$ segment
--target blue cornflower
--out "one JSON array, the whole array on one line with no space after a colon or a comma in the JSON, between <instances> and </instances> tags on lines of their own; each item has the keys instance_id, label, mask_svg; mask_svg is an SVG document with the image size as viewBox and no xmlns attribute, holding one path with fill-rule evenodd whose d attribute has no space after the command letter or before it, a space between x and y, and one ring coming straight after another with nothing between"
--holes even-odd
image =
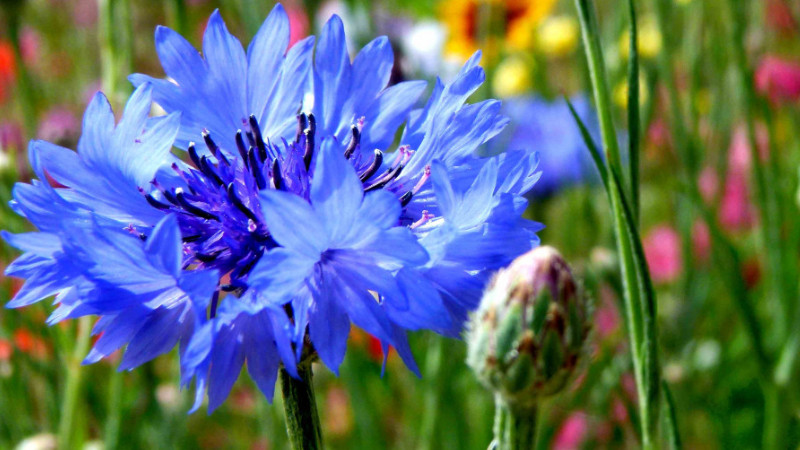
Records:
<instances>
[{"instance_id":1,"label":"blue cornflower","mask_svg":"<svg viewBox=\"0 0 800 450\"><path fill-rule=\"evenodd\" d=\"M269 16L246 53L215 11L204 36L202 58L183 38L163 27L156 31L156 47L170 82L136 74L130 78L137 87L117 127L102 95L88 107L77 153L41 142L31 144L31 161L40 180L15 188L15 208L42 231L5 238L26 253L7 272L29 280L11 306L20 306L56 293L60 305L52 320L89 314L100 315L97 330L104 333L86 361L93 361L126 344L129 348L121 366L128 369L181 343L182 384L197 380L196 408L207 391L210 411L222 404L244 365L261 390L271 399L278 366L296 376L296 366L315 354L335 373L343 360L351 323L379 338L386 353L393 346L411 369L418 373L405 335L408 330L427 329L457 337L468 311L475 308L488 275L537 244L540 225L520 217L528 204L523 196L538 179L536 155L521 150L487 158L476 157L476 149L490 141L508 123L497 100L464 104L486 79L475 54L450 84L438 81L423 108L413 109L426 84L415 80L387 87L394 57L386 38L375 39L350 62L341 20L334 16L325 26L315 50L311 37L288 49L288 18L279 4ZM147 118L151 97L171 115ZM170 154L171 145L186 149L187 163ZM45 181L46 171L65 187L54 188ZM398 145L393 147L399 126L406 123Z\"/></svg>"},{"instance_id":2,"label":"blue cornflower","mask_svg":"<svg viewBox=\"0 0 800 450\"><path fill-rule=\"evenodd\" d=\"M566 102L562 99L551 101L535 97L510 98L504 102L503 110L512 120L513 125L492 147L499 150L526 148L535 149L539 154L542 177L531 192L537 196L548 196L566 187L599 180L594 164L585 148L585 144ZM600 133L597 116L588 99L583 95L575 95L570 100L579 116L587 126L591 135L598 141Z\"/></svg>"}]
</instances>

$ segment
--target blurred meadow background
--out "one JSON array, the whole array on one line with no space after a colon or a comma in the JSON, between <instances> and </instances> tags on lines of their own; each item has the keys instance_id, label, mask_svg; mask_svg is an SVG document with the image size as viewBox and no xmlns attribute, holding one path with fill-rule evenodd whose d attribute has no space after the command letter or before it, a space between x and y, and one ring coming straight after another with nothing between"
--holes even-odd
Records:
<instances>
[{"instance_id":1,"label":"blurred meadow background","mask_svg":"<svg viewBox=\"0 0 800 450\"><path fill-rule=\"evenodd\" d=\"M626 2L596 1L618 135L624 141L636 132L641 140L641 230L648 264L657 289L662 371L674 397L679 428L685 448L798 448L800 396L796 358L800 345L798 173L800 169L800 4L794 0L638 0L641 130L626 129L627 63L630 51ZM291 20L293 42L314 33L333 12L342 16L354 50L380 34L390 37L396 54L393 80L449 78L477 48L483 49L487 81L473 99L500 98L512 123L484 152L489 155L503 147L539 151L542 176L530 196L528 216L545 224L541 242L559 248L579 275L593 302L592 331L580 371L568 389L545 403L540 418L541 448L638 448L635 384L621 310L620 284L612 224L600 179L564 99L569 97L594 136L599 136L575 5L570 0L284 1ZM87 343L76 342L77 321L47 328L48 304L38 304L21 310L0 309L0 448L55 449L55 435L67 433L84 448L204 448L281 449L287 447L280 396L269 406L247 376L238 380L230 399L212 415L189 414L190 392L180 392L176 351L132 372L117 372L115 358L78 369ZM14 181L32 178L25 150L30 139L44 139L74 149L80 134L82 112L94 92L102 88L118 111L131 89L125 77L134 71L161 77L152 34L159 23L177 30L198 47L208 17L216 7L242 42L247 44L274 3L254 0L180 0L135 2L126 0L3 0L0 35L0 228L16 233L29 226L7 207ZM493 399L465 366L465 343L428 333L414 333L411 343L424 376L420 381L392 354L382 377L380 345L367 334L355 330L339 378L320 366L315 381L324 437L328 448L485 449L492 437ZM10 300L21 281L3 277L0 304ZM66 394L78 396L78 415L61 415ZM0 264L5 267L17 254L2 242Z\"/></svg>"}]
</instances>

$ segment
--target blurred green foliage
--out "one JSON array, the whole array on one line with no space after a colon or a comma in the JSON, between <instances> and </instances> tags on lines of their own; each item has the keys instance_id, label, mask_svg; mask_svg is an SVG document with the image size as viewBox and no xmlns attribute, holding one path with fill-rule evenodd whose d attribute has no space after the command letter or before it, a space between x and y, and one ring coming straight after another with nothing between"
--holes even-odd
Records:
<instances>
[{"instance_id":1,"label":"blurred green foliage","mask_svg":"<svg viewBox=\"0 0 800 450\"><path fill-rule=\"evenodd\" d=\"M641 227L652 270L678 259L679 273L657 280L662 369L674 395L682 438L686 448L758 448L765 426L764 381L721 266L710 260L704 217L686 192L686 182L698 185L707 205L739 255L744 283L771 360L776 360L790 330L780 326L779 294L770 278L750 172L744 135L746 90L737 78L736 52L742 52L749 71L755 70L757 108L754 112L757 138L771 141L778 162L768 182L779 197L783 220L776 224L784 251L784 267L798 269L797 171L800 166L800 92L791 96L791 71L765 68L767 55L796 64L800 60L799 7L780 0L742 2L747 20L743 48L731 42L731 21L725 0L655 0L639 2L642 75ZM491 439L493 400L466 368L464 343L420 332L411 341L424 376L420 381L392 354L381 377L381 361L366 335L355 331L339 378L320 366L315 380L325 442L329 448L423 448L484 449ZM311 0L288 3L305 18L295 24L309 34L333 12L344 14L356 46L379 34L388 34L402 52L398 66L404 77L433 77L414 63L414 46L403 42L418 22L437 20L445 37L434 58L445 78L453 60L464 61L457 49L483 47L489 80L475 100L497 95L540 95L551 98L588 89L588 71L575 44L570 48L569 26L549 28L559 39L545 40L539 34L550 17L577 17L570 1L556 1L537 16L519 10L521 1L346 1L338 4ZM532 199L527 215L546 224L541 241L559 248L575 268L593 299L594 328L580 374L572 387L546 403L540 415L540 448L613 448L637 446L637 416L630 361L620 313L620 285L608 208L600 185L567 186L552 197ZM40 137L74 148L80 133L80 114L103 75L97 2L89 0L31 0L20 5L4 2L0 41L0 228L14 232L26 231L28 225L7 207L14 181L30 179L25 149L27 140ZM179 390L178 358L174 352L131 372L115 373L115 360L88 365L73 428L81 442L105 442L107 448L286 448L280 396L269 406L246 376L241 377L228 401L215 413L187 415L191 392ZM76 323L44 326L50 305L40 304L21 310L0 310L0 448L13 448L28 437L57 432L67 364L75 345ZM218 6L232 31L246 44L273 5L251 0L169 2L133 2L127 19L132 31L130 60L133 71L161 75L152 42L156 24L171 25L198 47L207 16ZM597 1L618 128L625 128L624 86L627 75L625 2ZM793 377L781 391L784 443L795 445L800 437L797 381ZM7 303L20 280L1 279L0 303ZM670 229L679 237L676 246L651 230ZM2 242L0 261L5 266L16 254ZM526 20L515 33L510 24L520 16ZM726 198L736 189L746 190L742 197ZM660 34L658 18L666 20L666 33ZM790 297L793 315L799 299ZM123 86L124 73L114 81ZM112 97L118 106L125 97Z\"/></svg>"}]
</instances>

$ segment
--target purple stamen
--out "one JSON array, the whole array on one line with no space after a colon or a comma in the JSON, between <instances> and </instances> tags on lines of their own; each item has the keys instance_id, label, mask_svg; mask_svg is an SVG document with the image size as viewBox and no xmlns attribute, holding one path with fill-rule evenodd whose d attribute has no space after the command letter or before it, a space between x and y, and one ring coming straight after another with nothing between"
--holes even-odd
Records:
<instances>
[{"instance_id":1,"label":"purple stamen","mask_svg":"<svg viewBox=\"0 0 800 450\"><path fill-rule=\"evenodd\" d=\"M218 158L218 154L220 153L220 149L210 136L208 130L204 129L201 134L204 140L205 144L210 151L212 155Z\"/></svg>"},{"instance_id":2,"label":"purple stamen","mask_svg":"<svg viewBox=\"0 0 800 450\"><path fill-rule=\"evenodd\" d=\"M376 149L374 151L374 156L370 166L368 166L364 173L361 174L360 179L362 183L370 179L379 169L383 161L383 154L380 150Z\"/></svg>"},{"instance_id":3,"label":"purple stamen","mask_svg":"<svg viewBox=\"0 0 800 450\"><path fill-rule=\"evenodd\" d=\"M273 160L272 169L272 180L274 189L279 190L284 190L284 184L280 170L280 166L277 158Z\"/></svg>"},{"instance_id":4,"label":"purple stamen","mask_svg":"<svg viewBox=\"0 0 800 450\"><path fill-rule=\"evenodd\" d=\"M201 165L199 156L197 152L196 151L195 144L194 142L190 142L187 149L189 155L191 160L195 166L196 167L201 169Z\"/></svg>"},{"instance_id":5,"label":"purple stamen","mask_svg":"<svg viewBox=\"0 0 800 450\"><path fill-rule=\"evenodd\" d=\"M250 209L246 207L240 198L236 195L235 190L235 186L234 182L230 182L227 187L227 193L232 202L237 208L250 219L255 222L258 222L258 219L255 215Z\"/></svg>"},{"instance_id":6,"label":"purple stamen","mask_svg":"<svg viewBox=\"0 0 800 450\"><path fill-rule=\"evenodd\" d=\"M315 140L316 122L315 118L313 114L308 114L307 118L308 122L308 128L304 129L304 134L306 139L305 144L305 148L303 156L303 160L305 167L307 171L309 170L315 146Z\"/></svg>"},{"instance_id":7,"label":"purple stamen","mask_svg":"<svg viewBox=\"0 0 800 450\"><path fill-rule=\"evenodd\" d=\"M390 170L382 176L374 183L364 189L364 192L368 192L382 188L391 181L399 176L405 166L399 164L398 166Z\"/></svg>"},{"instance_id":8,"label":"purple stamen","mask_svg":"<svg viewBox=\"0 0 800 450\"><path fill-rule=\"evenodd\" d=\"M242 159L246 165L248 165L247 150L242 135L242 131L241 129L236 132L235 140L238 151Z\"/></svg>"},{"instance_id":9,"label":"purple stamen","mask_svg":"<svg viewBox=\"0 0 800 450\"><path fill-rule=\"evenodd\" d=\"M352 125L351 130L352 136L344 155L346 159L350 159L350 158L360 143L360 133L359 129L356 125Z\"/></svg>"},{"instance_id":10,"label":"purple stamen","mask_svg":"<svg viewBox=\"0 0 800 450\"><path fill-rule=\"evenodd\" d=\"M296 134L295 143L299 143L302 136L307 126L307 119L305 114L301 113L296 116L297 118L298 125Z\"/></svg>"},{"instance_id":11,"label":"purple stamen","mask_svg":"<svg viewBox=\"0 0 800 450\"><path fill-rule=\"evenodd\" d=\"M219 218L215 215L208 212L192 204L185 198L185 194L181 192L176 193L176 198L181 207L182 207L188 212L192 214L206 219L211 220L219 221Z\"/></svg>"}]
</instances>

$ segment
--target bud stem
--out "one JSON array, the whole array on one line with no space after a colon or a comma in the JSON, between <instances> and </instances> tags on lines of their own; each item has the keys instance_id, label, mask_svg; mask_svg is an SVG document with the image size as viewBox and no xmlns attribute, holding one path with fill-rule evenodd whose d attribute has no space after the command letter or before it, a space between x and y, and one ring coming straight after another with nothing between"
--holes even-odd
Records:
<instances>
[{"instance_id":1,"label":"bud stem","mask_svg":"<svg viewBox=\"0 0 800 450\"><path fill-rule=\"evenodd\" d=\"M500 395L496 395L496 411L494 427L494 432L495 436L492 445L489 447L496 450L531 450L535 448L536 438L537 413L538 409L536 406L523 408L510 406Z\"/></svg>"},{"instance_id":2,"label":"bud stem","mask_svg":"<svg viewBox=\"0 0 800 450\"><path fill-rule=\"evenodd\" d=\"M317 410L312 380L312 369L310 363L298 366L297 370L301 379L296 379L287 373L285 369L281 368L280 373L281 390L284 400L284 408L286 419L287 431L292 450L308 450L323 449L319 418Z\"/></svg>"}]
</instances>

